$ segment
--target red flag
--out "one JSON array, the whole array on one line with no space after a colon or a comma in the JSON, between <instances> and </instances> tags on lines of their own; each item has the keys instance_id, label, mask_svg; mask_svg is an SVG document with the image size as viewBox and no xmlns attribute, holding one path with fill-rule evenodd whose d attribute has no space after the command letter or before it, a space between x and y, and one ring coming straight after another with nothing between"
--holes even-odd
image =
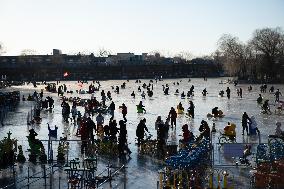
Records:
<instances>
[{"instance_id":1,"label":"red flag","mask_svg":"<svg viewBox=\"0 0 284 189\"><path fill-rule=\"evenodd\" d=\"M69 75L68 72L65 72L63 76L66 77Z\"/></svg>"}]
</instances>

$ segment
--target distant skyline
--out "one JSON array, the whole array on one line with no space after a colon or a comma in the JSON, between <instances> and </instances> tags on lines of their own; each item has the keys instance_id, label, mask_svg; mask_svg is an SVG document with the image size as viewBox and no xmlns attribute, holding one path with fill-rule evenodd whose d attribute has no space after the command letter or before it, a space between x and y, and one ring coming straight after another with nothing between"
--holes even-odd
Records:
<instances>
[{"instance_id":1,"label":"distant skyline","mask_svg":"<svg viewBox=\"0 0 284 189\"><path fill-rule=\"evenodd\" d=\"M280 27L284 30L284 0L139 0L26 0L0 0L0 40L6 48L6 53L1 55L19 55L23 49L34 49L40 54L51 54L53 48L61 49L63 53L68 54L87 51L96 53L101 48L109 49L112 53L125 52L132 52L139 54L158 50L167 55L175 55L182 51L190 52L195 56L209 55L216 50L218 39L224 34L232 34L245 42L250 39L254 30L266 27Z\"/></svg>"}]
</instances>

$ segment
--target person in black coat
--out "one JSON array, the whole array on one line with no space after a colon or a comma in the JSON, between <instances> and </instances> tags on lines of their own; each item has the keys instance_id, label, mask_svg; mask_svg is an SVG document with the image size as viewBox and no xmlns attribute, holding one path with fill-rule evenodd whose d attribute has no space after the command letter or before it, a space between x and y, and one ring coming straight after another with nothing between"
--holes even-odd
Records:
<instances>
[{"instance_id":1,"label":"person in black coat","mask_svg":"<svg viewBox=\"0 0 284 189\"><path fill-rule=\"evenodd\" d=\"M90 118L92 117L88 117L87 120L87 128L90 139L92 142L93 144L94 140L94 136L93 131L96 131L96 125L92 119Z\"/></svg>"},{"instance_id":2,"label":"person in black coat","mask_svg":"<svg viewBox=\"0 0 284 189\"><path fill-rule=\"evenodd\" d=\"M137 127L136 131L136 135L138 139L138 146L140 146L141 142L141 140L143 140L145 132L145 129L148 133L149 132L147 127L145 123L146 123L146 119L145 118L142 120L140 120L140 122Z\"/></svg>"},{"instance_id":3,"label":"person in black coat","mask_svg":"<svg viewBox=\"0 0 284 189\"><path fill-rule=\"evenodd\" d=\"M242 135L244 135L244 134L245 129L248 136L248 122L251 122L251 120L245 111L242 116L242 129L243 127Z\"/></svg>"},{"instance_id":4,"label":"person in black coat","mask_svg":"<svg viewBox=\"0 0 284 189\"><path fill-rule=\"evenodd\" d=\"M110 105L109 106L110 113L113 119L114 117L115 105L116 104L112 101Z\"/></svg>"},{"instance_id":5,"label":"person in black coat","mask_svg":"<svg viewBox=\"0 0 284 189\"><path fill-rule=\"evenodd\" d=\"M116 120L112 120L112 122L111 120L109 124L110 130L110 139L114 142L118 141L117 140L116 134L117 134L119 129L117 128L117 124Z\"/></svg>"},{"instance_id":6,"label":"person in black coat","mask_svg":"<svg viewBox=\"0 0 284 189\"><path fill-rule=\"evenodd\" d=\"M127 120L125 119L119 121L120 129L118 143L118 148L120 156L121 156L125 154L124 150L129 155L132 153L128 147L127 142L127 133L126 124Z\"/></svg>"}]
</instances>

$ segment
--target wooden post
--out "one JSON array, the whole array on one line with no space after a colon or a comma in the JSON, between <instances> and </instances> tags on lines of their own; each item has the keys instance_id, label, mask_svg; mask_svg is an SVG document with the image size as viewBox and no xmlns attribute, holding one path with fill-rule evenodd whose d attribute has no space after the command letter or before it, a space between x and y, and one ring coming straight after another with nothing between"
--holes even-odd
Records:
<instances>
[{"instance_id":1,"label":"wooden post","mask_svg":"<svg viewBox=\"0 0 284 189\"><path fill-rule=\"evenodd\" d=\"M44 180L44 188L46 189L47 184L46 181L46 168L44 163L43 167L44 171L43 172L44 176L43 174ZM50 177L50 179L51 179L51 178Z\"/></svg>"},{"instance_id":2,"label":"wooden post","mask_svg":"<svg viewBox=\"0 0 284 189\"><path fill-rule=\"evenodd\" d=\"M213 174L214 173L210 174L209 181L209 188L212 189L213 189L214 185L213 180Z\"/></svg>"},{"instance_id":3,"label":"wooden post","mask_svg":"<svg viewBox=\"0 0 284 189\"><path fill-rule=\"evenodd\" d=\"M163 173L161 170L159 173L160 178L159 181L159 189L163 189ZM158 188L158 187L157 186L157 188Z\"/></svg>"},{"instance_id":4,"label":"wooden post","mask_svg":"<svg viewBox=\"0 0 284 189\"><path fill-rule=\"evenodd\" d=\"M220 173L218 173L217 180L218 184L217 189L221 189L221 184L220 177Z\"/></svg>"},{"instance_id":5,"label":"wooden post","mask_svg":"<svg viewBox=\"0 0 284 189\"><path fill-rule=\"evenodd\" d=\"M227 175L225 174L223 178L224 179L223 184L223 188L226 189L227 189Z\"/></svg>"},{"instance_id":6,"label":"wooden post","mask_svg":"<svg viewBox=\"0 0 284 189\"><path fill-rule=\"evenodd\" d=\"M182 187L183 185L183 177L182 179L183 175L182 177L182 171L180 171L178 177L178 188L180 189L184 188Z\"/></svg>"},{"instance_id":7,"label":"wooden post","mask_svg":"<svg viewBox=\"0 0 284 189\"><path fill-rule=\"evenodd\" d=\"M30 177L29 170L29 166L28 169L28 189L29 189L29 181Z\"/></svg>"},{"instance_id":8,"label":"wooden post","mask_svg":"<svg viewBox=\"0 0 284 189\"><path fill-rule=\"evenodd\" d=\"M174 178L173 185L173 189L176 189L176 171L174 171Z\"/></svg>"}]
</instances>

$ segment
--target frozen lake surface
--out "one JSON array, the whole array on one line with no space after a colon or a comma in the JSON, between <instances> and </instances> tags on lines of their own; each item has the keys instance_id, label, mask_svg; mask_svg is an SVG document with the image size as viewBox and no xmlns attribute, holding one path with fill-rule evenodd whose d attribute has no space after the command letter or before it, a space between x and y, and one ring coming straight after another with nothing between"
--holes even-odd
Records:
<instances>
[{"instance_id":1,"label":"frozen lake surface","mask_svg":"<svg viewBox=\"0 0 284 189\"><path fill-rule=\"evenodd\" d=\"M206 80L193 78L189 83L187 79L166 79L162 81L154 82L154 95L150 98L143 99L138 92L137 88L144 83L148 84L150 80L141 80L141 83L135 83L135 80L126 81L122 80L101 81L101 89L106 91L111 91L113 100L116 105L115 118L117 122L122 119L122 115L118 107L125 103L128 108L127 120L128 140L130 148L132 152L131 157L126 163L127 168L126 173L126 178L118 178L113 182L118 185L117 188L123 188L121 184L122 180L126 183L126 188L156 188L158 178L158 170L164 166L161 163L148 157L138 155L135 143L135 133L137 125L141 119L146 118L146 124L151 134L156 138L155 123L156 118L160 115L164 121L168 114L171 107L176 107L180 101L186 110L189 106L188 101L192 100L195 106L195 119L190 119L184 115L178 115L176 131L170 129L170 135L175 135L177 142L181 137L182 132L180 127L184 124L188 124L191 130L195 135L199 135L199 127L200 123L203 119L208 121L210 127L212 127L212 123L216 122L216 129L223 129L229 121L236 124L237 142L242 143L258 143L258 137L242 136L241 118L244 111L250 116L254 115L257 121L259 129L261 133L261 141L267 143L268 134L274 134L276 121L281 121L283 125L284 116L273 114L269 115L261 113L261 109L256 100L260 91L259 89L260 85L252 85L253 89L249 93L247 89L249 85L244 84L240 84L235 87L231 84L220 84L218 83L226 78L216 78ZM51 96L55 99L55 107L52 113L43 110L41 114L42 120L41 125L29 126L26 123L27 113L33 105L33 102L27 101L21 101L15 112L10 112L4 122L4 126L0 126L0 140L10 131L12 132L12 137L17 139L19 145L23 145L23 149L27 157L27 152L28 147L27 138L29 129L34 128L38 135L38 139L43 140L48 140L48 135L47 122L52 127L55 125L59 127L58 134L64 133L69 139L80 140L76 135L76 127L71 123L64 123L61 114L61 102L56 93L51 93L44 91L44 97ZM36 89L31 84L27 85L13 87L5 90L18 90L27 97L27 94L32 94L35 90L39 92L44 86L39 84ZM216 120L206 118L207 113L211 113L211 109L217 105L224 113L226 117ZM68 89L75 91L81 89L88 90L88 84L83 84L82 88L76 81L63 81L59 84L66 84ZM194 97L187 99L181 99L180 95L174 95L175 90L179 89L180 93L183 91L187 92L192 85L194 85ZM73 142L70 152L70 159L80 157L80 146L78 142ZM106 157L100 157L98 163L102 170L109 161L118 165L125 163L115 159L110 160ZM231 90L231 99L218 97L219 91L223 89L225 91L228 85ZM147 109L147 114L137 114L136 106L141 100ZM262 94L264 98L270 100L272 113L274 110L274 95L268 92ZM115 94L111 86L121 86L123 82L126 82L126 89L121 89L119 94ZM90 98L91 94L80 94L72 93L64 96L77 96L83 98ZM170 85L170 95L164 95L162 85ZM238 97L236 90L241 87L243 90L243 98ZM284 93L284 86L275 84L274 87ZM204 98L201 93L205 87L209 94ZM134 90L136 94L135 100L130 95ZM213 137L213 142L217 142L218 133ZM108 123L110 116L106 115L104 121ZM100 100L100 92L96 92L95 95ZM240 173L239 177L246 177L247 174ZM18 178L23 177L24 173L19 173ZM179 82L179 85L173 85L174 82ZM108 184L103 188L111 188ZM63 178L64 172L59 174ZM82 107L78 108L84 112ZM271 85L267 85L269 90ZM142 91L147 91L141 87ZM170 136L168 140L173 140ZM243 171L249 172L245 168ZM241 188L246 188L244 184ZM284 98L281 95L280 100ZM62 183L63 187L67 185ZM38 184L33 186L37 188ZM107 100L107 104L111 103ZM218 157L215 161L219 161Z\"/></svg>"}]
</instances>

